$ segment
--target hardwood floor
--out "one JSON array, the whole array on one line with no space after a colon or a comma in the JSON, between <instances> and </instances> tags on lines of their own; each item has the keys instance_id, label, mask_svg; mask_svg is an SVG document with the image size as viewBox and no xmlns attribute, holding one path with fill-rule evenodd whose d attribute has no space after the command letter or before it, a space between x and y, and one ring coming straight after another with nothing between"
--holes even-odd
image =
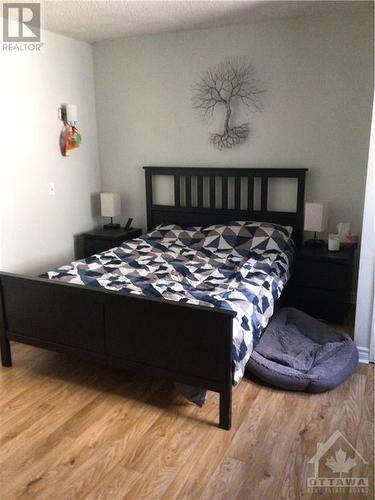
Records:
<instances>
[{"instance_id":1,"label":"hardwood floor","mask_svg":"<svg viewBox=\"0 0 375 500\"><path fill-rule=\"evenodd\" d=\"M169 382L133 376L91 363L83 363L71 358L19 344L13 344L14 368L0 368L0 499L4 500L20 498L57 500L62 499L215 499L336 498L374 498L374 365L360 365L353 377L335 390L325 394L313 395L286 392L262 386L245 378L233 394L233 426L230 432L217 429L218 398L211 392L202 410L184 401ZM314 466L308 463L317 451L317 442L324 443L336 430L340 430L366 461L367 465L357 458L351 475L369 478L370 487L367 493L349 492L346 487L338 494L307 491L307 478L313 476ZM338 449L332 447L329 457Z\"/></svg>"}]
</instances>

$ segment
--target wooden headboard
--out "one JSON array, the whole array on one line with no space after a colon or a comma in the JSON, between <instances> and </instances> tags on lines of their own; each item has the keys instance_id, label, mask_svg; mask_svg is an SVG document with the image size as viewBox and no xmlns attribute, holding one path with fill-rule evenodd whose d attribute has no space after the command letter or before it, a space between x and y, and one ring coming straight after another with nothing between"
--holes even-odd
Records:
<instances>
[{"instance_id":1,"label":"wooden headboard","mask_svg":"<svg viewBox=\"0 0 375 500\"><path fill-rule=\"evenodd\" d=\"M221 168L181 167L167 167L145 166L147 217L147 227L150 229L162 223L203 226L235 220L250 220L277 223L293 227L293 239L298 247L302 242L304 205L305 180L306 168ZM268 210L269 194L269 182L270 178L291 178L297 180L296 205L296 210L291 212L274 211ZM173 177L174 193L174 204L165 205L154 204L153 189L153 177L161 175ZM260 182L259 205L255 210L255 182ZM229 185L233 195L229 196Z\"/></svg>"}]
</instances>

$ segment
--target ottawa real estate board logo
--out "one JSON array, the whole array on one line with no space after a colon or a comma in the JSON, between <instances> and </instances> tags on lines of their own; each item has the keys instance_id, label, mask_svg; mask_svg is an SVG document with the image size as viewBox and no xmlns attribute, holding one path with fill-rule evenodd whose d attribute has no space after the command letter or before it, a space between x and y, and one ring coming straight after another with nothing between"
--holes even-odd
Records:
<instances>
[{"instance_id":1,"label":"ottawa real estate board logo","mask_svg":"<svg viewBox=\"0 0 375 500\"><path fill-rule=\"evenodd\" d=\"M341 432L336 430L329 438L326 442L317 444L317 449L315 455L309 460L308 464L313 467L313 474L307 478L307 483L308 491L312 493L328 493L332 495L338 494L340 497L347 493L354 494L355 498L366 497L369 490L369 464L356 448L351 444Z\"/></svg>"},{"instance_id":2,"label":"ottawa real estate board logo","mask_svg":"<svg viewBox=\"0 0 375 500\"><path fill-rule=\"evenodd\" d=\"M4 51L14 52L27 51L39 52L43 44L41 40L42 26L42 11L40 3L3 3L3 42L2 47Z\"/></svg>"}]
</instances>

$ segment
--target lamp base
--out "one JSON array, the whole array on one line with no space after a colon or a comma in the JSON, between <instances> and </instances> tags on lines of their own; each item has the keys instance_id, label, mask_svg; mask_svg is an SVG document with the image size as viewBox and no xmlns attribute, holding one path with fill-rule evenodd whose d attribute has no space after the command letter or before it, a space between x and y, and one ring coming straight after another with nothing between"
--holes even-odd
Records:
<instances>
[{"instance_id":1,"label":"lamp base","mask_svg":"<svg viewBox=\"0 0 375 500\"><path fill-rule=\"evenodd\" d=\"M120 228L120 224L116 223L110 223L103 226L104 231L105 230L109 230L118 229Z\"/></svg>"},{"instance_id":2,"label":"lamp base","mask_svg":"<svg viewBox=\"0 0 375 500\"><path fill-rule=\"evenodd\" d=\"M324 246L325 242L324 240L318 239L308 239L310 240L306 240L304 244L307 247L316 248L320 248Z\"/></svg>"}]
</instances>

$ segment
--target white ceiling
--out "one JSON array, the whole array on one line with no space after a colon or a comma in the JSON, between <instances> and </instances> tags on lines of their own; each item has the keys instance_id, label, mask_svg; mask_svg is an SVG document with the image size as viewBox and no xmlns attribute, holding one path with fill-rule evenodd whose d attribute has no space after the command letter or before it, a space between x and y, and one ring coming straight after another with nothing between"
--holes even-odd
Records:
<instances>
[{"instance_id":1,"label":"white ceiling","mask_svg":"<svg viewBox=\"0 0 375 500\"><path fill-rule=\"evenodd\" d=\"M215 0L208 1L194 0L110 0L95 1L81 0L44 1L44 9L45 29L90 42L94 42L122 37L178 31L191 29L223 26L233 24L241 24L281 17L295 17L318 14L322 15L342 11L351 11L371 8L372 2L354 1L307 1L297 0L293 1Z\"/></svg>"}]
</instances>

